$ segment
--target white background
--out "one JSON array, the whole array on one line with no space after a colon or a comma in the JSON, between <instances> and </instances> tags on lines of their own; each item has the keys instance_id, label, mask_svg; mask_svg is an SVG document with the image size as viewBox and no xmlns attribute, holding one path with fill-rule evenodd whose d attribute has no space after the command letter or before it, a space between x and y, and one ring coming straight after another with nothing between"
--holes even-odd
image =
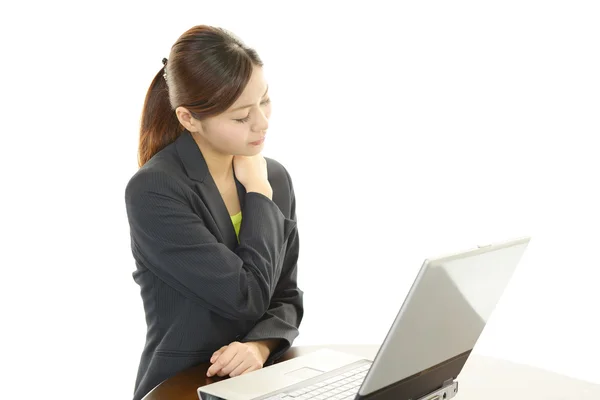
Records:
<instances>
[{"instance_id":1,"label":"white background","mask_svg":"<svg viewBox=\"0 0 600 400\"><path fill-rule=\"evenodd\" d=\"M196 23L227 27L255 47L263 58L274 108L264 154L282 162L294 178L301 241L300 284L305 293L305 317L296 344L381 342L424 258L529 234L533 239L515 276L476 347L476 352L525 363L600 384L599 282L600 198L597 187L600 164L597 141L600 124L600 9L595 1L412 2L400 5L388 1L350 2L281 2L256 0L215 5L218 1L162 2L30 2L10 5L3 2L0 11L2 119L1 196L2 392L29 399L42 389L46 398L78 398L60 392L66 385L75 391L92 388L88 398L130 398L146 333L140 293L130 274L134 269L124 204L124 187L136 168L138 123L145 92L177 37Z\"/></svg>"}]
</instances>

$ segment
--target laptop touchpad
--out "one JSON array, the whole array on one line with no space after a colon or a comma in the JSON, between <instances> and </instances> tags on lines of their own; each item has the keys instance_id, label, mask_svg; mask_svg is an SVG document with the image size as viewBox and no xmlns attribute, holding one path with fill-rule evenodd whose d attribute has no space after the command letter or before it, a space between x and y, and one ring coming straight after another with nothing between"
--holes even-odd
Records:
<instances>
[{"instance_id":1,"label":"laptop touchpad","mask_svg":"<svg viewBox=\"0 0 600 400\"><path fill-rule=\"evenodd\" d=\"M304 367L284 374L288 376L295 378L302 379L302 380L311 378L319 375L323 373L325 371L322 371L315 369L307 367Z\"/></svg>"}]
</instances>

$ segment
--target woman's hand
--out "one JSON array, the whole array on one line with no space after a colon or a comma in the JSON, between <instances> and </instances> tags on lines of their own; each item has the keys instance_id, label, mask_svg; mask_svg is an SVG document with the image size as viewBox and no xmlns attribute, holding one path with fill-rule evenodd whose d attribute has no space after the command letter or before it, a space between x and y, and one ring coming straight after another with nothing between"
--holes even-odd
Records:
<instances>
[{"instance_id":1,"label":"woman's hand","mask_svg":"<svg viewBox=\"0 0 600 400\"><path fill-rule=\"evenodd\" d=\"M260 153L254 156L234 156L233 161L233 166L236 177L245 188L247 192L257 192L262 194L271 199L272 197L272 188L268 179L267 163L263 156Z\"/></svg>"},{"instance_id":2,"label":"woman's hand","mask_svg":"<svg viewBox=\"0 0 600 400\"><path fill-rule=\"evenodd\" d=\"M211 365L207 372L208 377L216 375L222 377L228 375L232 377L236 376L262 368L270 353L269 348L264 344L260 342L249 342L247 343L234 342L216 351L210 359Z\"/></svg>"}]
</instances>

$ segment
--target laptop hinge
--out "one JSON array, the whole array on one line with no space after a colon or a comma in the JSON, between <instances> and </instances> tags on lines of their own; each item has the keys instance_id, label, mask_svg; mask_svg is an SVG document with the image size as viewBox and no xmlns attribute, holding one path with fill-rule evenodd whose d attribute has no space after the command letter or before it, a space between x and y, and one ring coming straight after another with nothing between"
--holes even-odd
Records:
<instances>
[{"instance_id":1,"label":"laptop hinge","mask_svg":"<svg viewBox=\"0 0 600 400\"><path fill-rule=\"evenodd\" d=\"M416 400L446 400L450 399L454 397L458 391L458 382L452 379L448 379L450 380L445 381L442 388L436 390L427 395L424 396Z\"/></svg>"}]
</instances>

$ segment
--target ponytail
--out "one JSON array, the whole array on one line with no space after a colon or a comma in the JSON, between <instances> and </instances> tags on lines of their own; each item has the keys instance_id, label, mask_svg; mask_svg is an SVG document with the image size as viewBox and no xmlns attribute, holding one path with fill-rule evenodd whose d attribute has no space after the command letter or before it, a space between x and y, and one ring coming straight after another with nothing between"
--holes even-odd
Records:
<instances>
[{"instance_id":1,"label":"ponytail","mask_svg":"<svg viewBox=\"0 0 600 400\"><path fill-rule=\"evenodd\" d=\"M146 96L142 112L138 152L138 164L141 167L157 153L168 145L175 141L181 134L183 129L179 122L175 112L172 108L169 97L169 91L164 74L166 66L164 66L153 79Z\"/></svg>"}]
</instances>

